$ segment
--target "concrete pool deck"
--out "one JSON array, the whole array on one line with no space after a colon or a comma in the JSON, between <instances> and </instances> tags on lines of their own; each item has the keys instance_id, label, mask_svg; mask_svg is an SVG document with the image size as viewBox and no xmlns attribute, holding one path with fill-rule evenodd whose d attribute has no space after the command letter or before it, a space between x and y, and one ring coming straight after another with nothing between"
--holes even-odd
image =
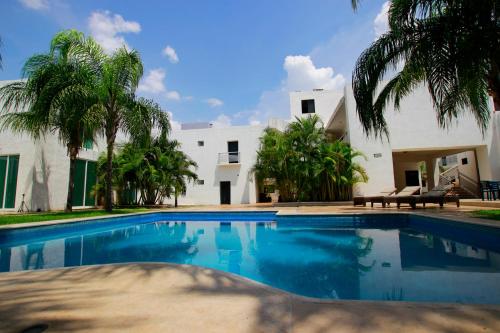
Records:
<instances>
[{"instance_id":1,"label":"concrete pool deck","mask_svg":"<svg viewBox=\"0 0 500 333\"><path fill-rule=\"evenodd\" d=\"M47 325L47 332L235 332L302 332L306 333L395 332L413 333L418 332L500 332L500 306L475 306L469 305L392 302L340 301L318 301L296 296L229 274L209 269L183 265L144 263L95 266L0 274L0 332L20 332L29 327L37 325Z\"/></svg>"},{"instance_id":2,"label":"concrete pool deck","mask_svg":"<svg viewBox=\"0 0 500 333\"><path fill-rule=\"evenodd\" d=\"M183 265L147 263L141 264L134 263L32 271L0 273L0 332L21 332L28 327L36 325L47 325L47 332L264 332L311 332L315 333L382 332L500 332L500 306L490 306L429 303L348 301L319 301L296 296L237 276L214 270ZM459 219L468 223L500 227L500 222L468 217L467 213L475 207L457 208L450 206L444 209L434 208L411 210L404 208L400 210L350 206L292 207L272 207L268 205L227 207L223 206L185 207L163 211L277 211L281 214L341 214L364 213L415 213L450 219ZM47 225L47 222L25 224L21 226ZM54 223L66 223L69 221L54 221Z\"/></svg>"}]
</instances>

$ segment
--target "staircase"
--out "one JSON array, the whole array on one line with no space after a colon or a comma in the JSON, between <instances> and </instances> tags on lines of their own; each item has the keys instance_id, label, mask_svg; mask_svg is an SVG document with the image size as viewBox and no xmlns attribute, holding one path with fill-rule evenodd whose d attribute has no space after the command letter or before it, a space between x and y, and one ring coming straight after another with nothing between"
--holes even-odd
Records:
<instances>
[{"instance_id":1,"label":"staircase","mask_svg":"<svg viewBox=\"0 0 500 333\"><path fill-rule=\"evenodd\" d=\"M479 183L473 179L460 172L458 165L447 170L440 174L439 179L439 185L453 185L453 188L446 195L458 195L462 199L468 199L479 198Z\"/></svg>"},{"instance_id":2,"label":"staircase","mask_svg":"<svg viewBox=\"0 0 500 333\"><path fill-rule=\"evenodd\" d=\"M473 199L478 198L478 195L470 192L459 186L455 186L446 194L449 195L453 195L453 196L457 195L460 199Z\"/></svg>"}]
</instances>

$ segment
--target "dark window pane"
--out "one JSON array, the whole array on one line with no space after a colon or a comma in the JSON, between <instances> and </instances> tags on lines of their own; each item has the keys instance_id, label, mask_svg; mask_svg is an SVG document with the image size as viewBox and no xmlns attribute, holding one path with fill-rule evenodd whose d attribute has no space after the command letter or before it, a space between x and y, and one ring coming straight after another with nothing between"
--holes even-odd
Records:
<instances>
[{"instance_id":1,"label":"dark window pane","mask_svg":"<svg viewBox=\"0 0 500 333\"><path fill-rule=\"evenodd\" d=\"M311 100L303 100L301 101L302 105L302 113L304 114L315 113L315 104L314 99L309 99Z\"/></svg>"}]
</instances>

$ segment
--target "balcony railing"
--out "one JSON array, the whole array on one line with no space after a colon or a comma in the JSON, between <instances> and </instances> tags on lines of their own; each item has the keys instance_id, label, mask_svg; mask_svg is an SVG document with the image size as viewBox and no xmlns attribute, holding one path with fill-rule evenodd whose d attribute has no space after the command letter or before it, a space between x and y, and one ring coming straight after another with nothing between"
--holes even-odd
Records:
<instances>
[{"instance_id":1,"label":"balcony railing","mask_svg":"<svg viewBox=\"0 0 500 333\"><path fill-rule=\"evenodd\" d=\"M236 164L240 163L240 152L225 152L221 153L218 153L218 164L221 165L232 164Z\"/></svg>"}]
</instances>

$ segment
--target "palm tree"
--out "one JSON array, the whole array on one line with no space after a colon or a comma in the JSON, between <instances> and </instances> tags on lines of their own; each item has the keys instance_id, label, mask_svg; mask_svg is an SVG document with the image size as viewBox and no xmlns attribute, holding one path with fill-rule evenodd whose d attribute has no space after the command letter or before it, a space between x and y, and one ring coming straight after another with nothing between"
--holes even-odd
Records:
<instances>
[{"instance_id":1,"label":"palm tree","mask_svg":"<svg viewBox=\"0 0 500 333\"><path fill-rule=\"evenodd\" d=\"M99 74L97 83L95 89L98 101L94 107L104 114L102 129L103 127L107 146L107 153L105 193L105 210L112 211L113 157L113 153L117 134L120 130L127 134L134 136L135 132L130 129L133 129L136 123L127 121L132 119L136 119L135 111L140 109L135 99L135 91L142 76L143 72L143 66L138 52L133 50L130 51L123 47L110 56L105 56L103 52L99 57L94 57L94 66L98 68Z\"/></svg>"},{"instance_id":2,"label":"palm tree","mask_svg":"<svg viewBox=\"0 0 500 333\"><path fill-rule=\"evenodd\" d=\"M292 201L301 200L305 201L318 200L322 201L347 200L351 194L351 189L354 184L367 181L367 176L365 170L353 160L364 155L354 150L347 144L340 141L328 142L323 125L317 115L309 117L298 119L290 124L284 132L269 128L265 130L264 134L260 139L260 147L257 153L257 160L253 169L260 184L273 180L280 193L281 201Z\"/></svg>"},{"instance_id":3,"label":"palm tree","mask_svg":"<svg viewBox=\"0 0 500 333\"><path fill-rule=\"evenodd\" d=\"M178 199L179 195L183 195L186 193L187 183L196 181L198 178L197 174L193 171L197 166L196 162L189 158L186 154L179 150L180 144L175 140L169 142L168 146L169 146L168 152L170 165L171 165L170 170L171 184L172 188L169 192L173 192L174 198L174 206L178 207Z\"/></svg>"},{"instance_id":4,"label":"palm tree","mask_svg":"<svg viewBox=\"0 0 500 333\"><path fill-rule=\"evenodd\" d=\"M67 147L67 151L70 158L70 168L67 199L65 210L71 212L76 160L84 140L94 140L101 118L97 109L89 107L96 102L95 97L92 92L96 82L94 69L85 62L80 52L80 47L98 48L91 39L87 39L80 33L73 30L57 33L52 40L49 53L34 55L27 60L23 69L23 76L26 80L10 83L0 89L0 97L4 114L0 118L2 128L9 128L15 132L27 132L35 139L39 139L48 133L57 133L59 140Z\"/></svg>"},{"instance_id":5,"label":"palm tree","mask_svg":"<svg viewBox=\"0 0 500 333\"><path fill-rule=\"evenodd\" d=\"M429 91L436 111L439 124L444 127L467 107L473 115L483 131L487 128L491 113L488 94L492 96L496 108L500 108L500 4L498 0L471 1L467 0L391 0L389 12L389 31L376 40L358 59L353 75L353 88L359 117L367 133L388 134L383 113L386 105L393 99L396 109L400 104L401 100L420 84L425 83ZM379 83L389 70L396 70L394 77L377 93ZM360 0L352 0L355 9Z\"/></svg>"}]
</instances>

